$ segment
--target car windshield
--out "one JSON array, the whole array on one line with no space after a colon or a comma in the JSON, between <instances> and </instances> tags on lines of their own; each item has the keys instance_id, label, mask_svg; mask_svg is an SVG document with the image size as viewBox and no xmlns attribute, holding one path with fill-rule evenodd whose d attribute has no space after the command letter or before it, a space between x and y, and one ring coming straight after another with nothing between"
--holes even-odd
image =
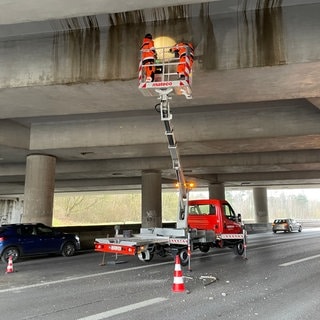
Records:
<instances>
[{"instance_id":1,"label":"car windshield","mask_svg":"<svg viewBox=\"0 0 320 320\"><path fill-rule=\"evenodd\" d=\"M277 224L286 223L287 222L286 219L277 219L273 222Z\"/></svg>"}]
</instances>

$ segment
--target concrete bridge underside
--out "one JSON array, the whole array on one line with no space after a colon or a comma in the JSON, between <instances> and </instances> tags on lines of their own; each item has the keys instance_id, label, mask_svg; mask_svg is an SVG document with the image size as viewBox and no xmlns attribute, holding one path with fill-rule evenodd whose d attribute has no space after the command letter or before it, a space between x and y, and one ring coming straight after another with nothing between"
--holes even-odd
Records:
<instances>
[{"instance_id":1,"label":"concrete bridge underside","mask_svg":"<svg viewBox=\"0 0 320 320\"><path fill-rule=\"evenodd\" d=\"M203 186L214 183L222 183L226 186L320 185L320 48L319 44L320 22L318 16L320 1L241 1L212 1L205 3L194 1L180 1L173 7L170 1L160 0L156 9L146 1L126 1L126 8L112 1L90 1L90 6L72 6L72 1L51 11L40 1L29 1L37 10L22 12L17 9L18 1L8 4L0 2L0 135L0 195L24 194L26 158L29 154L45 154L57 157L55 191L109 190L141 187L141 175L144 170L161 170L164 184L172 184L175 178L160 117L154 109L157 99L153 97L144 97L137 89L137 73L140 41L146 32L150 32L157 38L166 36L176 41L183 39L192 41L197 49L193 73L193 101L175 95L171 103L175 132L185 173ZM6 14L9 9L16 14Z\"/></svg>"}]
</instances>

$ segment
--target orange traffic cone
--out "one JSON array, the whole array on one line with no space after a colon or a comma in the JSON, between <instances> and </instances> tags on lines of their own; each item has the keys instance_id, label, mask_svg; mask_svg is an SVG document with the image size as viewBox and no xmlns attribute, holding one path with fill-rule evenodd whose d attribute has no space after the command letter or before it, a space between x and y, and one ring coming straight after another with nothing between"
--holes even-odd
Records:
<instances>
[{"instance_id":1,"label":"orange traffic cone","mask_svg":"<svg viewBox=\"0 0 320 320\"><path fill-rule=\"evenodd\" d=\"M173 283L172 287L172 291L175 292L185 292L185 287L184 283L183 278L181 267L180 259L179 255L176 255L175 260L175 266Z\"/></svg>"},{"instance_id":2,"label":"orange traffic cone","mask_svg":"<svg viewBox=\"0 0 320 320\"><path fill-rule=\"evenodd\" d=\"M13 265L13 260L12 256L9 256L8 261L6 272L8 275L8 273L12 273L14 272Z\"/></svg>"}]
</instances>

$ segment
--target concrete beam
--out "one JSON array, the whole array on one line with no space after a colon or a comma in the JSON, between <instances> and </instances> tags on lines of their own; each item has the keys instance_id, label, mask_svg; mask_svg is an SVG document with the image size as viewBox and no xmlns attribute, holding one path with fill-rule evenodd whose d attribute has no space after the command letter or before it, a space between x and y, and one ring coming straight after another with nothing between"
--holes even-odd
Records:
<instances>
[{"instance_id":1,"label":"concrete beam","mask_svg":"<svg viewBox=\"0 0 320 320\"><path fill-rule=\"evenodd\" d=\"M308 101L310 101L313 105L319 109L320 109L320 97L316 97L318 98L309 98Z\"/></svg>"},{"instance_id":2,"label":"concrete beam","mask_svg":"<svg viewBox=\"0 0 320 320\"><path fill-rule=\"evenodd\" d=\"M234 147L245 151L249 148L257 149L258 139L269 139L266 144L260 143L260 147L267 148L272 152L272 145L277 145L277 139L281 139L278 143L284 146L284 141L294 149L294 144L301 145L299 138L305 139L311 150L313 143L315 148L319 148L319 139L320 129L319 122L320 112L304 101L284 107L280 101L276 107L269 107L267 102L265 108L254 109L249 107L238 109L231 108L219 109L209 105L205 108L186 108L174 116L176 134L181 145L188 142L190 147L193 142L204 141L196 145L205 148L207 142L211 144L210 148L216 152L215 141L224 147L222 152L233 152ZM116 147L149 144L162 144L166 140L163 131L163 127L158 114L143 116L139 116L125 117L108 117L97 119L78 121L65 121L33 124L31 128L31 135L30 150L49 150L53 149L103 147ZM234 146L228 145L228 140L232 138ZM182 147L181 154L185 154ZM233 135L237 132L236 139ZM303 144L305 149L307 144Z\"/></svg>"},{"instance_id":3,"label":"concrete beam","mask_svg":"<svg viewBox=\"0 0 320 320\"><path fill-rule=\"evenodd\" d=\"M144 9L153 8L161 8L174 5L179 6L195 3L195 0L175 0L174 3L170 0L160 0L156 2L150 2L143 0L139 0L120 2L116 2L113 0L69 0L67 3L62 0L56 0L53 2L48 2L44 4L41 0L28 0L28 6L24 6L22 0L11 0L10 2L4 1L0 1L0 25L23 23L33 21L41 21L86 16L95 15L105 13L118 13ZM218 14L229 12L236 12L239 8L239 0L207 0L206 3L213 3L215 11ZM316 3L316 0L284 0L280 2L282 6L298 5L303 4ZM258 8L255 1L244 1L240 10L250 10ZM272 6L276 7L277 3Z\"/></svg>"},{"instance_id":4,"label":"concrete beam","mask_svg":"<svg viewBox=\"0 0 320 320\"><path fill-rule=\"evenodd\" d=\"M182 157L184 168L193 169L204 167L210 167L217 172L237 172L239 167L255 168L261 166L271 166L275 169L280 168L276 171L285 170L285 166L306 165L318 164L320 156L320 150L307 150L297 152L293 151L275 152L266 152L258 154L253 153L212 155L186 156ZM171 161L169 156L165 157L145 158L140 160L132 159L118 159L100 160L84 161L58 162L56 170L57 174L64 175L73 172L79 174L86 172L91 172L92 174L96 171L100 173L104 172L107 174L126 171L130 172L150 169L166 169L173 172L171 166Z\"/></svg>"},{"instance_id":5,"label":"concrete beam","mask_svg":"<svg viewBox=\"0 0 320 320\"><path fill-rule=\"evenodd\" d=\"M53 2L49 2L44 5L40 0L31 0L28 2L28 6L23 6L19 0L13 0L9 2L0 2L0 24L13 24L34 21L40 21L60 19L95 15L105 13L105 14L118 13L144 9L153 8L162 8L173 4L171 0L161 0L156 3L143 0L139 0L120 2L116 2L113 0L106 0L102 1L98 0L69 0L67 3L62 0L56 0ZM194 0L176 0L174 5L184 5L194 3ZM206 2L213 2L220 1L222 0L209 0Z\"/></svg>"},{"instance_id":6,"label":"concrete beam","mask_svg":"<svg viewBox=\"0 0 320 320\"><path fill-rule=\"evenodd\" d=\"M253 185L257 186L262 185L270 185L270 181L272 186L281 185L295 185L297 186L306 184L300 182L302 181L308 180L308 186L313 184L319 187L320 185L320 171L301 171L299 172L267 172L255 173L257 172L249 173L227 174L211 175L206 175L207 180L213 183L221 183L225 181L229 181L229 183L224 183L226 186L235 185L237 181L239 186L248 186ZM203 178L201 175L199 178Z\"/></svg>"},{"instance_id":7,"label":"concrete beam","mask_svg":"<svg viewBox=\"0 0 320 320\"><path fill-rule=\"evenodd\" d=\"M306 150L304 151L291 151L275 152L253 153L209 155L189 156L182 157L185 169L190 169L196 172L200 173L203 167L211 172L220 173L255 172L268 168L277 171L299 170L299 166L303 171L309 166L311 171L319 168L320 150ZM116 176L121 177L121 173L127 175L131 172L132 176L140 174L141 170L151 170L160 169L166 172L173 172L170 156L161 157L134 159L130 158L126 159L93 160L79 161L57 161L56 174L59 179L68 176L82 178L86 178L86 173L92 176ZM0 167L0 176L7 179L10 177L23 177L25 173L25 164L7 164Z\"/></svg>"},{"instance_id":8,"label":"concrete beam","mask_svg":"<svg viewBox=\"0 0 320 320\"><path fill-rule=\"evenodd\" d=\"M10 120L0 120L0 146L8 146L14 148L16 148L29 149L30 137L30 129L20 124ZM1 148L0 150L0 158L1 156Z\"/></svg>"},{"instance_id":9,"label":"concrete beam","mask_svg":"<svg viewBox=\"0 0 320 320\"><path fill-rule=\"evenodd\" d=\"M53 2L48 2L44 4L41 0L30 0L27 6L23 6L23 1L19 0L11 0L10 2L4 1L0 1L0 25L16 24L23 23L30 23L30 21L42 21L67 18L96 15L102 13L107 14L118 13L153 8L162 8L173 5L178 6L191 4L197 2L194 0L174 0L160 0L156 2L150 2L143 0L139 0L120 2L116 2L113 0L69 0L67 3L62 0L56 0ZM215 13L220 14L232 12L248 10L261 9L267 4L254 1L243 1L240 5L238 0L207 0L206 3L211 3ZM280 2L282 7L318 3L318 0L283 0ZM280 5L276 2L272 2L269 6L274 8Z\"/></svg>"},{"instance_id":10,"label":"concrete beam","mask_svg":"<svg viewBox=\"0 0 320 320\"><path fill-rule=\"evenodd\" d=\"M318 83L320 83L320 62L280 66L235 70L208 72L198 71L193 86L193 99L186 102L184 97L175 97L175 108L204 106L229 104L240 103L255 103L259 101L272 101L293 99L314 98L319 97ZM110 112L152 110L157 101L152 97L144 97L139 93L136 80L132 80L125 83L116 81L109 82L107 87L105 83L75 84L71 87L60 85L7 89L0 91L3 105L1 114L2 118L23 118L28 111L28 117L63 116L78 114L83 115L94 115L98 113ZM46 101L45 105L39 103L39 101Z\"/></svg>"}]
</instances>

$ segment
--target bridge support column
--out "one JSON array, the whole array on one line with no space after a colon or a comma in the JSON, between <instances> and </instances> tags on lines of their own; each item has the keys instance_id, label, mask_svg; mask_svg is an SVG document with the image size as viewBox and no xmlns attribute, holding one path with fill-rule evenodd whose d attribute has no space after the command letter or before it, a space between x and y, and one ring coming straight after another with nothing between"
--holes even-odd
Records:
<instances>
[{"instance_id":1,"label":"bridge support column","mask_svg":"<svg viewBox=\"0 0 320 320\"><path fill-rule=\"evenodd\" d=\"M220 199L224 200L225 198L225 189L223 184L209 184L209 198L212 199Z\"/></svg>"},{"instance_id":2,"label":"bridge support column","mask_svg":"<svg viewBox=\"0 0 320 320\"><path fill-rule=\"evenodd\" d=\"M142 228L162 227L162 202L161 204L162 199L161 194L162 190L161 185L161 172L151 170L153 171L143 171L142 174Z\"/></svg>"},{"instance_id":3,"label":"bridge support column","mask_svg":"<svg viewBox=\"0 0 320 320\"><path fill-rule=\"evenodd\" d=\"M2 224L15 223L20 223L23 210L23 201L22 201L18 198L4 198L0 199L0 225Z\"/></svg>"},{"instance_id":4,"label":"bridge support column","mask_svg":"<svg viewBox=\"0 0 320 320\"><path fill-rule=\"evenodd\" d=\"M256 223L266 223L266 225L269 221L268 209L267 194L267 189L263 187L258 187L253 189L254 206L255 210L255 215Z\"/></svg>"},{"instance_id":5,"label":"bridge support column","mask_svg":"<svg viewBox=\"0 0 320 320\"><path fill-rule=\"evenodd\" d=\"M56 157L45 155L30 155L27 157L26 168L25 190L24 195L24 212L22 218L22 222L38 222L46 224L52 226L54 190L55 182L55 175Z\"/></svg>"}]
</instances>

